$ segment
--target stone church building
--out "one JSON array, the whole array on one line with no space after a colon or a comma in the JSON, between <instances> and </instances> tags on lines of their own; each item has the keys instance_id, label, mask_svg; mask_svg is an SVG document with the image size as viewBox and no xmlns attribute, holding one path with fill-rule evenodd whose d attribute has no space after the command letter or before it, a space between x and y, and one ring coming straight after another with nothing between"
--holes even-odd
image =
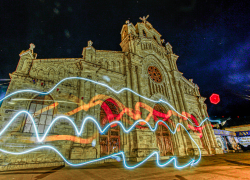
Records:
<instances>
[{"instance_id":1,"label":"stone church building","mask_svg":"<svg viewBox=\"0 0 250 180\"><path fill-rule=\"evenodd\" d=\"M161 34L144 18L134 26L131 22L126 21L121 30L121 51L99 50L95 49L92 41L88 41L88 46L83 48L82 58L69 58L37 59L37 55L34 51L35 45L31 44L29 49L20 53L20 59L15 72L10 73L11 81L6 94L7 95L18 90L30 89L47 92L61 80L67 77L82 77L106 84L116 90L126 87L131 89L141 95L154 100L162 99L170 103L178 112L193 115L199 123L208 116L204 97L200 95L198 86L192 80L188 80L178 71L176 63L178 56L173 53L172 46L161 38ZM156 132L152 132L144 125L139 125L144 128L136 128L129 133L124 133L120 127L115 125L104 134L99 134L95 124L89 121L83 132L79 137L75 136L75 131L69 121L63 120L56 121L43 143L36 142L33 125L27 115L21 114L0 138L0 148L14 152L19 152L43 145L50 145L58 149L69 162L77 163L105 156L122 150L125 154L128 161L141 161L154 151L159 151L162 159L167 159L171 156L186 156L198 154L197 147L182 127L176 134L170 133L169 129L161 124ZM19 110L26 110L30 112L35 120L40 136L45 132L52 120L59 115L65 115L71 118L79 129L84 118L89 115L97 119L103 128L110 121L105 106L115 118L122 111L122 107L126 107L134 113L136 104L140 102L153 108L159 112L167 114L171 109L167 104L161 103L156 104L128 91L117 94L103 86L84 80L73 79L64 81L48 95L40 95L28 92L16 94L3 101L1 108L0 124L1 130ZM0 153L0 163L5 164L0 170L53 166L64 164L63 160L52 150L43 149L22 155L9 155ZM190 128L190 122L173 114L169 119L176 124L181 121L199 146L203 154L215 154L223 152L218 146L210 122L205 122L201 132L203 136L199 137L197 130ZM128 114L124 113L121 120L127 129L136 119L131 118ZM140 108L141 118L146 119L149 113L145 108ZM152 116L148 122L154 128L155 121ZM89 108L78 110L80 106L89 103ZM170 128L175 129L173 125L169 124ZM101 103L94 105L99 99Z\"/></svg>"}]
</instances>

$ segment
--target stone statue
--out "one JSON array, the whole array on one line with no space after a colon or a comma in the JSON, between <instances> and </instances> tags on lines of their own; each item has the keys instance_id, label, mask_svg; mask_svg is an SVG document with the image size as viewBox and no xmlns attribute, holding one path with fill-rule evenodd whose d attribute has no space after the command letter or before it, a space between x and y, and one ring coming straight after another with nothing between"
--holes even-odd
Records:
<instances>
[{"instance_id":1,"label":"stone statue","mask_svg":"<svg viewBox=\"0 0 250 180\"><path fill-rule=\"evenodd\" d=\"M91 47L93 43L90 39L88 42L88 47Z\"/></svg>"},{"instance_id":2,"label":"stone statue","mask_svg":"<svg viewBox=\"0 0 250 180\"><path fill-rule=\"evenodd\" d=\"M32 43L31 42L30 47L29 49L33 51L35 47L36 46Z\"/></svg>"},{"instance_id":3,"label":"stone statue","mask_svg":"<svg viewBox=\"0 0 250 180\"><path fill-rule=\"evenodd\" d=\"M148 16L147 14L146 19L144 15L142 19L141 16L139 19L143 21L143 23L146 23L147 18L148 20L149 15Z\"/></svg>"}]
</instances>

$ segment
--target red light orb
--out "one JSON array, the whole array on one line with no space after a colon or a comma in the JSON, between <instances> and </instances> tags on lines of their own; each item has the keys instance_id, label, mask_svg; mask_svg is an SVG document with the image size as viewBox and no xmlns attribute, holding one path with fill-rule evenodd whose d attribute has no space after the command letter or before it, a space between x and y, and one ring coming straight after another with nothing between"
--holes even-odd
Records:
<instances>
[{"instance_id":1,"label":"red light orb","mask_svg":"<svg viewBox=\"0 0 250 180\"><path fill-rule=\"evenodd\" d=\"M210 97L210 102L213 104L218 104L220 102L220 98L218 94L214 94L214 92Z\"/></svg>"}]
</instances>

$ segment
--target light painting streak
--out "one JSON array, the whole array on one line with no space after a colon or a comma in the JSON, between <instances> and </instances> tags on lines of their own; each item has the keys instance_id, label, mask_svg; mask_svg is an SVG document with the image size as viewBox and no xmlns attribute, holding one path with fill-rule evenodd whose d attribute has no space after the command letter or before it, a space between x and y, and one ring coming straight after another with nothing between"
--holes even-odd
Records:
<instances>
[{"instance_id":1,"label":"light painting streak","mask_svg":"<svg viewBox=\"0 0 250 180\"><path fill-rule=\"evenodd\" d=\"M149 159L154 156L156 156L156 162L159 167L164 167L171 163L172 162L174 163L174 167L178 169L182 169L190 165L191 166L193 166L197 164L200 160L200 158L197 160L192 159L186 164L182 166L179 166L177 163L177 158L175 157L173 157L165 163L160 163L160 157L158 152L154 152L149 155L148 157L139 163L133 166L131 166L127 165L126 158L124 152L121 152L117 153L107 156L93 160L76 164L70 162L55 148L51 146L41 146L21 152L12 152L1 149L0 150L2 152L8 154L17 155L21 155L25 154L41 149L51 149L57 153L68 165L73 166L81 166L89 164L100 161L111 158L118 155L122 156L123 164L125 168L130 169L134 169L138 167L144 163Z\"/></svg>"},{"instance_id":2,"label":"light painting streak","mask_svg":"<svg viewBox=\"0 0 250 180\"><path fill-rule=\"evenodd\" d=\"M122 152L116 153L108 156L85 162L76 164L74 164L70 162L55 148L51 146L41 146L21 152L13 152L7 151L3 149L0 149L1 152L9 154L16 155L26 154L39 149L44 149L44 148L53 150L68 164L72 166L80 166L95 162L114 157L119 155L122 156L124 166L128 169L133 169L139 166L155 155L156 157L156 162L159 167L163 167L167 165L173 161L174 163L175 168L181 169L190 165L192 166L196 164L200 161L201 157L201 152L199 146L191 136L185 127L180 123L177 124L174 131L163 121L162 120L158 120L155 125L155 128L152 128L150 124L146 121L141 119L142 120L137 120L130 128L126 129L120 121L114 121L108 124L102 129L101 127L95 119L89 116L84 118L80 129L79 131L77 127L73 120L68 117L64 116L60 116L55 118L51 123L42 137L41 139L35 122L33 118L29 112L25 111L21 111L17 113L3 129L0 133L0 136L5 132L8 127L12 124L19 115L23 113L28 115L31 120L33 124L33 127L35 130L36 137L38 142L43 142L49 131L55 122L60 119L65 119L69 121L71 123L75 130L76 135L79 136L82 134L85 124L88 120L93 121L96 126L101 134L103 134L107 131L109 127L115 124L119 124L125 133L128 133L133 130L133 129L138 123L143 122L148 126L151 131L155 132L158 128L158 124L161 123L165 124L169 129L172 134L175 134L177 131L177 127L180 126L184 128L190 138L195 144L197 147L199 151L199 157L197 160L193 159L188 163L186 165L180 166L177 165L177 161L176 157L173 157L165 163L161 164L159 160L160 160L159 156L159 152L154 151L156 152L151 153L148 157L136 165L134 166L128 166L125 159L126 159L124 153Z\"/></svg>"},{"instance_id":3,"label":"light painting streak","mask_svg":"<svg viewBox=\"0 0 250 180\"><path fill-rule=\"evenodd\" d=\"M208 117L203 120L200 124L199 126L195 125L189 118L184 115L179 113L171 104L161 99L157 101L151 99L141 95L134 91L128 88L123 88L118 91L115 90L106 84L102 83L89 79L81 77L68 77L66 78L65 78L60 81L52 88L47 92L42 92L34 90L29 89L25 90L19 90L14 92L7 95L3 98L0 101L0 102L12 96L13 95L20 93L27 92L35 93L39 94L46 95L50 93L59 85L63 82L67 80L78 79L88 81L93 83L107 88L113 92L117 94L118 94L124 91L128 91L146 100L156 103L162 103L166 104L175 112L179 115L183 117L189 121L192 124L197 127L201 126L206 120L210 120L209 119Z\"/></svg>"},{"instance_id":4,"label":"light painting streak","mask_svg":"<svg viewBox=\"0 0 250 180\"><path fill-rule=\"evenodd\" d=\"M11 120L3 129L0 133L0 137L16 118L16 117L22 113L26 113L32 121L36 136L38 142L42 142L45 140L46 136L53 125L58 119L65 119L70 121L75 130L76 135L78 136L82 133L85 123L89 120L93 121L96 125L100 133L103 134L110 126L115 125L120 125L125 133L129 133L138 123L147 125L151 131L156 131L159 123L164 124L162 125L167 126L171 133L174 134L177 132L177 127L183 127L189 136L191 140L195 143L199 151L199 157L197 160L193 159L187 164L182 166L178 166L176 157L173 157L165 163L162 164L160 163L159 152L155 152L151 153L148 157L141 162L134 166L128 166L126 162L124 152L121 152L97 159L88 161L82 163L74 164L70 162L55 148L51 146L41 146L28 150L21 152L11 152L1 149L0 150L2 152L15 155L25 154L39 149L45 148L54 150L66 163L72 166L80 166L99 161L119 155L122 156L124 166L129 169L133 169L139 166L145 162L151 157L156 156L156 162L159 167L163 167L167 165L173 161L175 167L179 169L186 167L190 165L192 166L196 164L200 161L201 157L201 153L200 149L198 145L191 136L185 127L180 123L176 124L176 128L173 132L168 125L164 121L160 120L157 121L153 129L147 121L141 119L136 121L130 128L126 129L120 121L114 121L109 123L103 130L98 123L94 118L90 117L86 117L83 121L79 131L74 122L68 117L64 116L60 116L55 118L47 129L43 136L40 139L36 125L32 116L26 111L19 111ZM141 95L128 88L123 88L118 91L115 90L109 86L105 84L89 79L81 77L69 77L60 81L52 88L47 92L42 92L34 90L19 90L9 94L0 100L0 102L14 95L19 93L28 92L46 95L50 93L59 85L63 82L67 80L78 79L88 81L105 87L113 92L117 94L121 93L124 91L128 91L146 100L156 103L162 103L166 104L176 113L181 117L188 121L196 127L200 127L205 121L210 119L208 117L203 120L200 124L194 123L189 119L185 115L185 113L180 114L172 105L162 99L156 101Z\"/></svg>"},{"instance_id":5,"label":"light painting streak","mask_svg":"<svg viewBox=\"0 0 250 180\"><path fill-rule=\"evenodd\" d=\"M38 115L43 113L44 112L49 111L47 110L53 109L60 104L57 102L56 102L52 104L39 110L33 114L34 117Z\"/></svg>"}]
</instances>

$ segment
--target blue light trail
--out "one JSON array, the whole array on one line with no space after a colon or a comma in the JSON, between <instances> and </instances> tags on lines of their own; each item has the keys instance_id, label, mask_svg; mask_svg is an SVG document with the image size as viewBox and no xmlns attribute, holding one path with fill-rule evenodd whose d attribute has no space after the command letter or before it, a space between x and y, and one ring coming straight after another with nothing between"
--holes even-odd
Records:
<instances>
[{"instance_id":1,"label":"blue light trail","mask_svg":"<svg viewBox=\"0 0 250 180\"><path fill-rule=\"evenodd\" d=\"M80 166L88 164L117 156L119 155L122 157L123 161L124 167L128 169L133 169L139 166L155 155L156 157L156 162L159 167L163 167L167 165L173 161L174 163L175 168L181 169L190 165L192 166L197 164L200 161L201 157L201 152L199 146L191 136L185 127L180 123L177 124L174 131L167 125L164 121L160 120L157 121L154 128L152 128L150 124L146 121L141 119L142 120L137 120L130 128L126 129L120 121L114 121L108 124L102 129L99 124L94 118L89 116L84 118L80 129L79 131L77 127L73 120L66 116L59 116L54 119L53 120L42 137L41 139L35 122L33 118L29 112L25 111L20 111L13 117L5 127L1 130L0 135L1 136L6 130L16 119L19 115L23 113L28 115L28 116L31 120L33 124L33 126L32 126L35 130L36 137L38 141L38 142L42 142L45 138L49 132L54 123L60 119L65 119L69 121L71 123L75 130L76 136L80 136L83 131L85 123L89 120L94 122L96 125L100 133L103 134L107 131L110 126L114 124L119 124L125 133L128 133L133 130L133 129L138 123L143 122L148 125L148 126L152 132L156 131L160 122L166 125L169 129L172 134L174 134L177 132L177 128L178 126L182 126L187 133L190 138L194 143L197 147L199 151L199 157L197 160L193 159L186 164L182 166L178 166L177 163L177 158L173 157L165 163L160 164L160 161L159 152L156 151L152 153L145 159L136 165L132 166L127 165L125 156L124 152L121 152L113 154L108 156L85 162L76 164L74 164L68 161L57 149L52 146L41 146L21 152L12 152L2 149L0 149L1 152L14 155L20 155L30 153L30 152L45 148L54 150L66 163L72 166Z\"/></svg>"},{"instance_id":2,"label":"blue light trail","mask_svg":"<svg viewBox=\"0 0 250 180\"><path fill-rule=\"evenodd\" d=\"M107 88L113 92L117 94L118 94L124 91L128 91L146 100L156 103L164 103L166 104L174 111L179 115L185 118L194 126L199 127L207 120L209 120L209 118L207 117L201 122L199 126L195 125L189 118L181 114L169 103L168 102L161 99L157 101L151 99L141 95L134 91L128 88L123 88L118 91L115 90L106 84L102 83L89 79L81 77L69 77L65 78L60 81L52 88L47 92L42 92L34 90L29 89L23 90L19 90L14 92L7 95L3 98L0 101L0 103L4 100L14 95L19 93L28 92L40 94L45 95L49 94L59 85L63 82L67 80L78 79L88 81L98 85L100 85Z\"/></svg>"},{"instance_id":3,"label":"blue light trail","mask_svg":"<svg viewBox=\"0 0 250 180\"><path fill-rule=\"evenodd\" d=\"M193 159L185 165L181 166L177 165L177 158L173 157L165 163L160 163L160 159L159 152L156 151L152 153L145 159L136 165L134 166L127 166L126 160L124 152L121 152L97 159L88 161L82 163L74 164L70 162L55 148L51 146L41 146L21 152L11 152L1 149L0 150L1 152L10 154L15 155L25 154L33 151L45 148L54 150L66 163L72 166L80 166L110 158L117 156L122 156L124 166L129 169L133 169L139 166L145 162L151 157L156 156L156 162L159 167L163 167L167 165L173 161L175 167L179 169L186 167L190 165L192 166L197 164L201 158L201 153L200 149L198 145L191 136L185 127L180 123L177 124L174 131L167 125L164 121L160 120L157 121L153 129L150 124L146 121L141 119L136 121L130 128L126 129L120 121L113 121L107 125L102 129L98 123L94 118L89 116L83 119L81 127L79 131L77 127L73 120L66 116L59 116L54 119L53 120L50 125L47 129L41 138L37 129L36 124L33 118L28 111L21 111L16 114L0 132L0 136L5 132L7 128L11 125L18 116L23 113L28 115L28 116L32 121L36 136L38 142L43 142L43 141L49 132L51 128L56 121L60 119L65 119L69 121L72 125L74 127L75 133L78 137L83 133L84 126L87 121L93 121L96 125L98 129L101 134L105 133L111 125L115 124L119 124L125 133L129 133L138 123L143 122L149 127L151 131L155 132L160 122L166 125L169 129L172 134L176 134L178 126L182 126L187 133L190 138L194 143L197 147L199 152L199 157L197 160ZM200 127L205 121L210 119L208 117L203 120L198 126L196 125L189 119L185 116L181 114L176 110L174 108L170 103L161 99L157 101L148 98L139 94L128 88L122 88L121 90L117 91L105 84L89 79L81 77L69 77L60 81L52 88L47 92L42 92L34 90L26 89L28 90L20 90L9 94L0 100L0 102L14 95L19 93L28 92L46 95L50 93L59 85L63 82L67 80L78 79L88 81L102 86L107 88L113 92L117 94L121 93L124 91L128 91L146 100L156 103L164 103L166 104L179 115L185 117L189 122L193 124L193 126Z\"/></svg>"}]
</instances>

